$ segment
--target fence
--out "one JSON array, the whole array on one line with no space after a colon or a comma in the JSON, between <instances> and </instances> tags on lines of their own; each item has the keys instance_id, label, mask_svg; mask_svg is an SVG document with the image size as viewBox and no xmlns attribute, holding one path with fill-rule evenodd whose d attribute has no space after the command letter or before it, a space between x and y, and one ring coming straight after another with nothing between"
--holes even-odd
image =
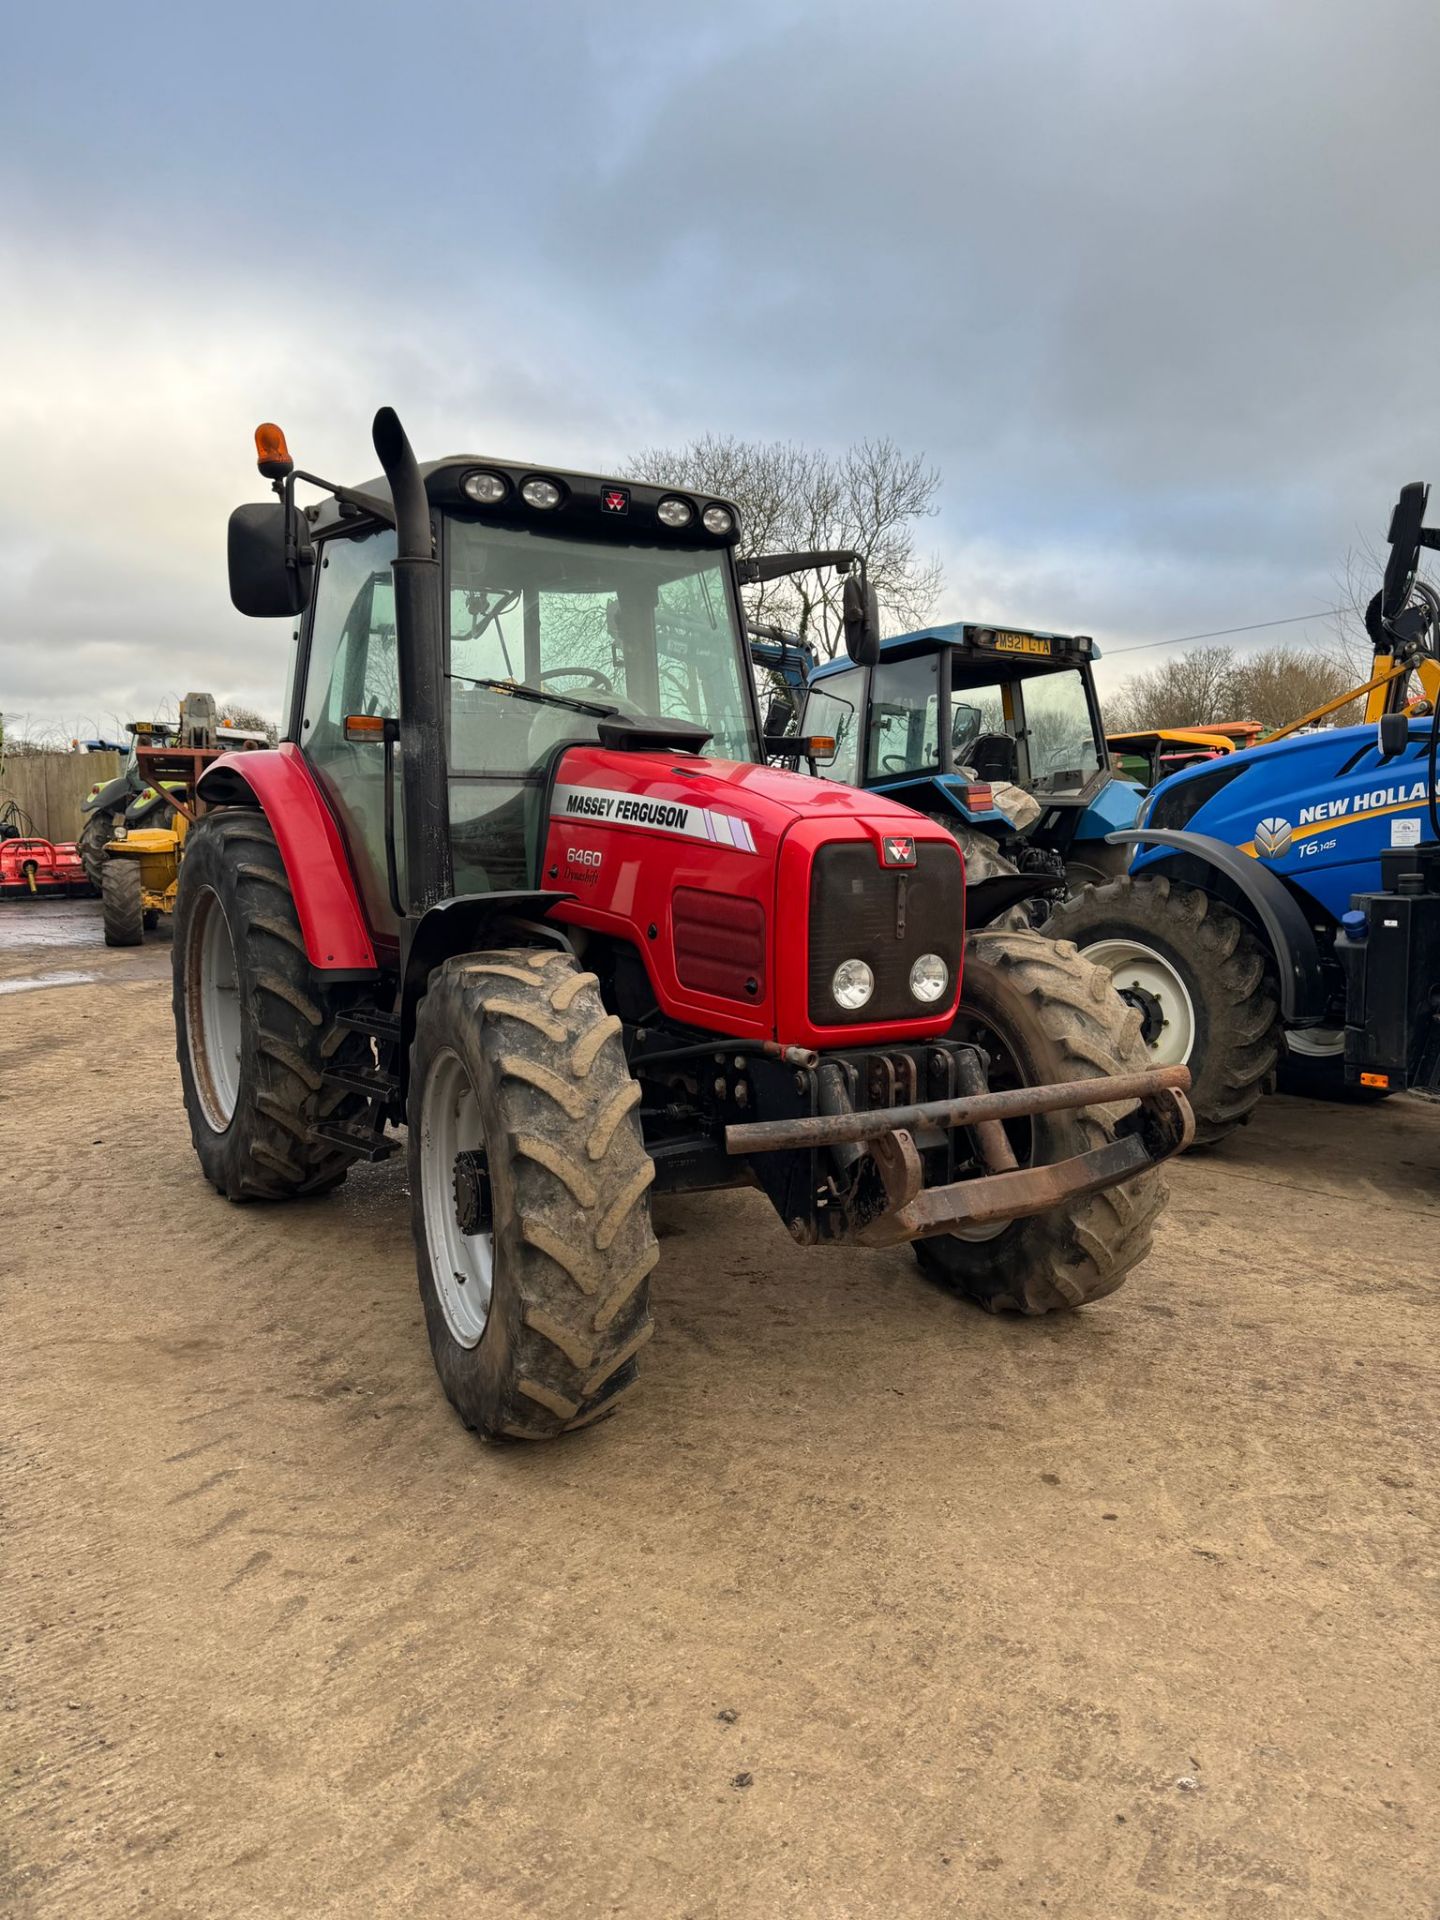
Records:
<instances>
[{"instance_id":1,"label":"fence","mask_svg":"<svg viewBox=\"0 0 1440 1920\"><path fill-rule=\"evenodd\" d=\"M80 806L94 784L108 781L120 771L123 757L113 752L42 752L7 756L0 779L0 806L13 799L33 824L34 834L53 841L72 841L82 825Z\"/></svg>"}]
</instances>

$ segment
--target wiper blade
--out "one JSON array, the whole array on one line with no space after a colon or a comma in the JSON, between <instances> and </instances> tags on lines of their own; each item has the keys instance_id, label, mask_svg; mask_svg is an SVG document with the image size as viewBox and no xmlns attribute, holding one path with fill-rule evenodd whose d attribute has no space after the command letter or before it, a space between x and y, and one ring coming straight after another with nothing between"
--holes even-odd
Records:
<instances>
[{"instance_id":1,"label":"wiper blade","mask_svg":"<svg viewBox=\"0 0 1440 1920\"><path fill-rule=\"evenodd\" d=\"M620 710L617 706L595 703L534 688L525 683L451 674L449 678L462 681L468 685L495 691L501 694L538 704L551 705L599 717L607 717L617 714Z\"/></svg>"}]
</instances>

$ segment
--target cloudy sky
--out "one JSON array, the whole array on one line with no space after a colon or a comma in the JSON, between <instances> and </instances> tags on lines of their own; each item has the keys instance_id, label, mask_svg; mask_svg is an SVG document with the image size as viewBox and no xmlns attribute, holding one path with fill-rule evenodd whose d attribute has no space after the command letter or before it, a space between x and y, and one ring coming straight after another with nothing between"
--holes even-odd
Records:
<instances>
[{"instance_id":1,"label":"cloudy sky","mask_svg":"<svg viewBox=\"0 0 1440 1920\"><path fill-rule=\"evenodd\" d=\"M367 426L377 403L399 408L423 457L462 449L613 468L628 450L712 431L834 445L880 434L927 454L944 476L929 539L947 572L942 608L1094 632L1112 651L1177 634L1276 619L1332 605L1348 551L1379 535L1400 481L1440 476L1440 237L1435 208L1440 6L1414 0L731 0L713 7L636 0L222 8L10 3L0 89L0 704L11 723L109 724L196 686L278 713L288 629L242 621L227 603L223 526L232 503L264 495L251 464L254 423L280 419L301 465L351 481L373 472Z\"/></svg>"}]
</instances>

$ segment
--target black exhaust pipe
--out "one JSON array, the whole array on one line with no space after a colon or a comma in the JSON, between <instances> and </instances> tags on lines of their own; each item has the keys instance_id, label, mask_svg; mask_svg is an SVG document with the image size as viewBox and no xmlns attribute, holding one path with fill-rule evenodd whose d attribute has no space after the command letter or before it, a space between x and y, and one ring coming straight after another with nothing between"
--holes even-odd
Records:
<instances>
[{"instance_id":1,"label":"black exhaust pipe","mask_svg":"<svg viewBox=\"0 0 1440 1920\"><path fill-rule=\"evenodd\" d=\"M414 918L454 892L445 757L446 719L445 635L440 571L424 484L412 447L396 412L387 406L376 413L372 429L373 444L390 487L396 522L397 554L393 569L400 701L399 727L403 779L405 858L400 894Z\"/></svg>"}]
</instances>

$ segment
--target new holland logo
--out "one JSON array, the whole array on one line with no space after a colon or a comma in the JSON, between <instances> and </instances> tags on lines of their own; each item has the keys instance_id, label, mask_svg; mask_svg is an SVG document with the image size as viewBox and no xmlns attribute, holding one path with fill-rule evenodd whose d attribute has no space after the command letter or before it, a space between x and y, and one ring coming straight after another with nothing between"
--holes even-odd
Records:
<instances>
[{"instance_id":1,"label":"new holland logo","mask_svg":"<svg viewBox=\"0 0 1440 1920\"><path fill-rule=\"evenodd\" d=\"M1260 821L1255 832L1255 847L1260 854L1269 857L1281 857L1290 850L1292 842L1292 827L1289 821L1280 817L1272 817Z\"/></svg>"}]
</instances>

